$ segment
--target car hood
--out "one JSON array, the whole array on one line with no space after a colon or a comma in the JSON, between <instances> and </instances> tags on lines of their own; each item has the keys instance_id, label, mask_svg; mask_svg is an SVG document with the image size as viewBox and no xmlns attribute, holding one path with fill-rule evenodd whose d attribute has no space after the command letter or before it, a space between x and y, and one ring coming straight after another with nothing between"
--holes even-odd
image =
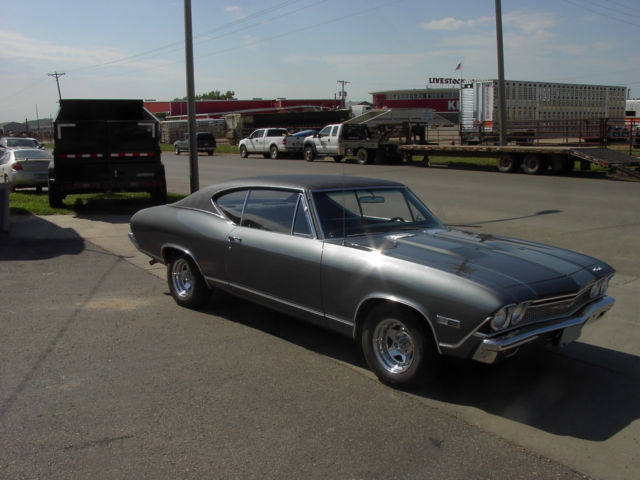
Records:
<instances>
[{"instance_id":1,"label":"car hood","mask_svg":"<svg viewBox=\"0 0 640 480\"><path fill-rule=\"evenodd\" d=\"M510 292L515 297L543 297L548 295L575 292L596 279L610 274L614 271L609 265L591 257L560 248L511 238L446 229L437 229L361 237L352 237L348 239L352 246L375 249L388 256L433 268L466 278L500 292Z\"/></svg>"}]
</instances>

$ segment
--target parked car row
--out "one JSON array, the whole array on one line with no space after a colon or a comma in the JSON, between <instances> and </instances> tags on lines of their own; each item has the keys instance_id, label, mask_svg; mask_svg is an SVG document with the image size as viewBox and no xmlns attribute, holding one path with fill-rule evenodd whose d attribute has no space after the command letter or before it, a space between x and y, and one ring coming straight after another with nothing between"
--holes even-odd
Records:
<instances>
[{"instance_id":1,"label":"parked car row","mask_svg":"<svg viewBox=\"0 0 640 480\"><path fill-rule=\"evenodd\" d=\"M37 139L28 137L1 137L0 142L0 183L12 183L12 189L27 187L35 187L37 192L41 192L43 187L47 186L48 178L48 167L53 158L52 156Z\"/></svg>"}]
</instances>

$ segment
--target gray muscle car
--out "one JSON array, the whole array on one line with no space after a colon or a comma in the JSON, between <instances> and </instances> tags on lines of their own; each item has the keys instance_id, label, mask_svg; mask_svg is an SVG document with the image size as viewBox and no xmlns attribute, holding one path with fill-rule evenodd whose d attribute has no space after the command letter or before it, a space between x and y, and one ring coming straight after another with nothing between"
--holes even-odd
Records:
<instances>
[{"instance_id":1,"label":"gray muscle car","mask_svg":"<svg viewBox=\"0 0 640 480\"><path fill-rule=\"evenodd\" d=\"M602 261L574 252L532 242L455 230L444 226L406 186L392 181L343 176L306 176L243 178L207 187L173 204L145 209L132 216L130 238L139 250L167 267L168 287L178 305L195 309L211 299L210 292L216 288L353 337L361 345L368 365L384 383L404 387L422 383L434 371L440 355L450 355L488 363L517 352L520 347L537 341L563 345L578 338L583 325L602 317L615 302L605 294L614 270Z\"/></svg>"}]
</instances>

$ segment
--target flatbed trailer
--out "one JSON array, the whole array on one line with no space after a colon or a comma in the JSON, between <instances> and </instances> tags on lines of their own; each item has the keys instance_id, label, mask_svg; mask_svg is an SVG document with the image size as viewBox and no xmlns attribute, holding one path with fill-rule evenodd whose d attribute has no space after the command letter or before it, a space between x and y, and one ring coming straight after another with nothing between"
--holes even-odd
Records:
<instances>
[{"instance_id":1,"label":"flatbed trailer","mask_svg":"<svg viewBox=\"0 0 640 480\"><path fill-rule=\"evenodd\" d=\"M640 158L630 156L608 148L557 146L505 146L431 145L405 144L398 147L405 156L423 155L423 159L419 164L423 166L429 166L429 156L488 157L495 157L498 161L498 170L507 173L516 172L521 168L527 174L541 174L550 166L555 173L567 173L573 170L575 161L580 161L585 166L593 164L614 170L619 174L640 180L640 173L632 167L640 164Z\"/></svg>"}]
</instances>

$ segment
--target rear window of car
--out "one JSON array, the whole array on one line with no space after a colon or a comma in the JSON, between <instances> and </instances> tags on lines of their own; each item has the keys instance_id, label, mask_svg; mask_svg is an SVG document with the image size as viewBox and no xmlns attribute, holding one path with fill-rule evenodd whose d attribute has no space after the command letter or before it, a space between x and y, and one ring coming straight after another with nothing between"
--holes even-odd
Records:
<instances>
[{"instance_id":1,"label":"rear window of car","mask_svg":"<svg viewBox=\"0 0 640 480\"><path fill-rule=\"evenodd\" d=\"M32 159L50 159L52 158L51 154L46 151L42 150L17 150L13 153L16 159L23 159L27 158Z\"/></svg>"},{"instance_id":2,"label":"rear window of car","mask_svg":"<svg viewBox=\"0 0 640 480\"><path fill-rule=\"evenodd\" d=\"M285 129L270 129L267 131L267 135L268 137L279 136L287 135L287 130Z\"/></svg>"}]
</instances>

